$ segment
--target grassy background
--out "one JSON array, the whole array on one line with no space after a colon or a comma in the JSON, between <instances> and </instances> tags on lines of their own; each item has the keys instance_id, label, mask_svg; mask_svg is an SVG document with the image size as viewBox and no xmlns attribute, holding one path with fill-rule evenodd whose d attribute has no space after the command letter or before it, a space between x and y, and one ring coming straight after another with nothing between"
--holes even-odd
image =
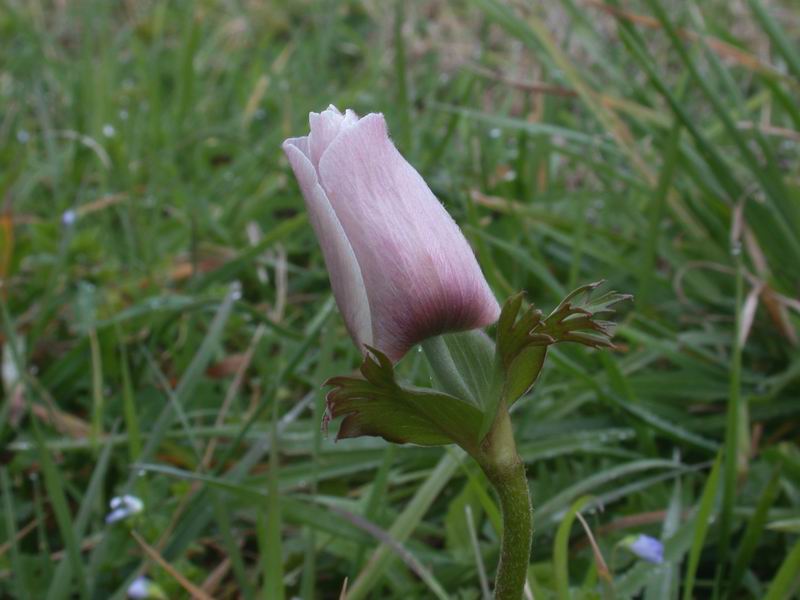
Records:
<instances>
[{"instance_id":1,"label":"grassy background","mask_svg":"<svg viewBox=\"0 0 800 600\"><path fill-rule=\"evenodd\" d=\"M173 598L337 598L347 577L351 598L481 598L481 565L491 579L498 551L497 506L481 474L453 449L393 448L374 438L335 442L320 432L324 378L352 371L358 360L331 299L327 275L279 142L307 130L307 113L330 104L386 114L395 141L465 230L499 299L523 288L546 311L574 286L601 278L637 299L620 317L617 353L564 346L553 352L536 390L520 401L513 415L534 498L537 525L529 581L536 598L596 597L608 577L621 598L787 598L797 590L800 567L800 318L800 10L791 0L501 2L497 0L393 2L374 0L268 1L0 0L0 339L4 363L0 431L0 598L121 598L134 576L145 572ZM667 559L660 567L636 560L616 544L636 532L664 539ZM144 500L143 514L106 526L109 499L126 491ZM606 574L569 509L577 500L609 569ZM420 356L413 352L399 367L406 378L423 383L430 377Z\"/></svg>"}]
</instances>

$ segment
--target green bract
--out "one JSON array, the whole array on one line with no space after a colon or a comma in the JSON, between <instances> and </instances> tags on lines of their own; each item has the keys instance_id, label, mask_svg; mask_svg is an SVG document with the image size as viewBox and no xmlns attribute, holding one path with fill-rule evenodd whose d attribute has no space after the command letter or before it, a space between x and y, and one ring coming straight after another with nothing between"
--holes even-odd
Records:
<instances>
[{"instance_id":1,"label":"green bract","mask_svg":"<svg viewBox=\"0 0 800 600\"><path fill-rule=\"evenodd\" d=\"M560 342L575 342L592 347L614 347L610 340L613 333L614 323L596 318L613 312L611 306L632 296L611 291L592 301L592 292L604 282L600 281L582 286L567 295L547 317L543 319L541 311L531 306L520 313L524 296L523 292L513 295L504 305L497 329L497 356L503 370L504 380L502 399L509 406L530 389L537 379L543 365L548 345Z\"/></svg>"},{"instance_id":2,"label":"green bract","mask_svg":"<svg viewBox=\"0 0 800 600\"><path fill-rule=\"evenodd\" d=\"M396 383L392 363L383 353L371 347L360 368L363 378L353 377L335 377L327 381L326 385L334 386L327 395L326 425L329 419L345 415L336 439L366 436L377 436L394 443L412 443L422 445L438 445L456 443L467 449L476 449L479 439L478 435L482 416L481 411L469 402L435 390L408 386L402 387Z\"/></svg>"},{"instance_id":3,"label":"green bract","mask_svg":"<svg viewBox=\"0 0 800 600\"><path fill-rule=\"evenodd\" d=\"M435 445L455 443L474 455L494 424L500 405L509 407L533 387L541 371L549 344L572 341L593 347L612 347L613 323L597 318L612 312L611 306L631 296L609 291L593 301L592 293L602 282L581 286L572 292L546 317L532 306L523 309L524 292L507 299L498 322L495 343L481 330L442 335L425 341L422 345L435 376L438 389L421 388L398 383L390 360L380 351L371 347L360 368L362 377L334 377L326 383L334 388L327 395L326 423L333 418L344 416L336 439L364 436L379 436L390 442Z\"/></svg>"}]
</instances>

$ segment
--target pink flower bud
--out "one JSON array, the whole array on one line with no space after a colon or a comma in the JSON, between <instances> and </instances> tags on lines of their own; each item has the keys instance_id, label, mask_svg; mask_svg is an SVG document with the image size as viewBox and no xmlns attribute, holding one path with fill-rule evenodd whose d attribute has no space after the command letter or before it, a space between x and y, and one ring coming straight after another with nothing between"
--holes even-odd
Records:
<instances>
[{"instance_id":1,"label":"pink flower bud","mask_svg":"<svg viewBox=\"0 0 800 600\"><path fill-rule=\"evenodd\" d=\"M415 344L436 334L484 327L498 319L500 309L462 232L420 176L391 143L383 115L371 113L360 119L349 109L343 116L333 105L322 113L310 113L311 133L305 137L287 139L282 145L301 187L311 222L322 248L335 297L351 335L360 349L373 345L396 362Z\"/></svg>"}]
</instances>

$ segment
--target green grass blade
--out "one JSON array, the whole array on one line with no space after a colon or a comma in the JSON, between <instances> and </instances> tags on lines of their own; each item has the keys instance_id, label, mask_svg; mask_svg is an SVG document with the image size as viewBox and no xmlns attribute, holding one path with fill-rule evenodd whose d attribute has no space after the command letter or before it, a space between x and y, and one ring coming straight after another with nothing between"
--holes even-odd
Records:
<instances>
[{"instance_id":1,"label":"green grass blade","mask_svg":"<svg viewBox=\"0 0 800 600\"><path fill-rule=\"evenodd\" d=\"M452 452L446 452L405 507L389 530L391 537L401 543L405 541L411 535L430 506L457 470L461 457L456 455ZM348 600L360 600L367 597L378 583L391 563L392 555L388 546L384 543L377 548L368 562L355 579L347 594Z\"/></svg>"},{"instance_id":2,"label":"green grass blade","mask_svg":"<svg viewBox=\"0 0 800 600\"><path fill-rule=\"evenodd\" d=\"M125 423L125 429L127 436L129 456L131 461L136 462L139 458L142 448L141 436L137 411L134 395L134 388L131 380L129 360L127 349L121 338L121 328L116 328L117 338L119 341L120 365L122 384L122 390L123 412Z\"/></svg>"},{"instance_id":3,"label":"green grass blade","mask_svg":"<svg viewBox=\"0 0 800 600\"><path fill-rule=\"evenodd\" d=\"M234 536L229 509L223 499L225 495L212 493L211 498L214 508L214 514L220 531L227 556L231 559L232 569L240 592L245 600L252 600L255 596L255 592L244 562L239 545L238 536Z\"/></svg>"},{"instance_id":4,"label":"green grass blade","mask_svg":"<svg viewBox=\"0 0 800 600\"><path fill-rule=\"evenodd\" d=\"M97 508L103 497L103 487L106 483L107 474L112 455L113 446L110 439L105 443L99 456L88 485L83 496L74 526L74 537L79 540L84 538L92 514ZM58 598L62 591L68 588L68 584L72 568L72 564L67 555L59 564L52 580L47 594L48 598ZM89 587L92 587L92 573L90 569L86 574Z\"/></svg>"},{"instance_id":5,"label":"green grass blade","mask_svg":"<svg viewBox=\"0 0 800 600\"><path fill-rule=\"evenodd\" d=\"M783 56L789 69L796 79L800 82L800 53L798 53L796 44L789 40L779 24L769 13L760 0L747 0L753 14L770 38L778 52Z\"/></svg>"},{"instance_id":6,"label":"green grass blade","mask_svg":"<svg viewBox=\"0 0 800 600\"><path fill-rule=\"evenodd\" d=\"M775 467L771 476L760 497L742 538L738 545L738 549L731 570L731 575L727 589L727 596L731 599L735 598L737 590L745 574L745 570L753 558L756 552L767 522L769 511L780 491L781 475L781 464Z\"/></svg>"},{"instance_id":7,"label":"green grass blade","mask_svg":"<svg viewBox=\"0 0 800 600\"><path fill-rule=\"evenodd\" d=\"M667 196L671 188L677 162L680 138L682 129L680 123L675 123L670 133L664 153L663 163L654 195L648 206L648 224L645 242L645 251L639 275L639 284L636 302L646 310L653 296L653 281L656 271L656 262L658 246L660 238L659 229L662 222Z\"/></svg>"},{"instance_id":8,"label":"green grass blade","mask_svg":"<svg viewBox=\"0 0 800 600\"><path fill-rule=\"evenodd\" d=\"M733 515L738 477L744 468L741 462L747 460L746 451L750 448L740 448L740 429L748 424L741 422L745 400L742 396L741 388L742 346L739 333L742 327L741 310L743 299L743 276L741 264L737 259L734 339L732 341L730 380L730 390L726 413L726 421L723 472L723 491L720 524L719 552L720 558L717 578L719 579L725 567L734 526Z\"/></svg>"},{"instance_id":9,"label":"green grass blade","mask_svg":"<svg viewBox=\"0 0 800 600\"><path fill-rule=\"evenodd\" d=\"M796 587L797 578L800 571L800 540L797 540L791 550L785 558L778 571L772 580L763 600L783 600L788 598L791 590Z\"/></svg>"},{"instance_id":10,"label":"green grass blade","mask_svg":"<svg viewBox=\"0 0 800 600\"><path fill-rule=\"evenodd\" d=\"M66 559L70 564L72 580L77 586L80 598L85 599L89 597L87 582L81 554L80 544L73 525L73 519L69 509L62 476L51 455L45 446L43 436L38 425L34 419L33 430L39 457L44 475L45 487L53 509L66 553ZM57 589L50 588L46 600L55 600L66 597L70 592L71 584L62 586Z\"/></svg>"},{"instance_id":11,"label":"green grass blade","mask_svg":"<svg viewBox=\"0 0 800 600\"><path fill-rule=\"evenodd\" d=\"M692 543L686 565L686 571L684 577L683 592L682 596L683 600L692 600L697 570L716 501L718 496L721 465L721 455L715 461L703 490L694 520L695 524Z\"/></svg>"},{"instance_id":12,"label":"green grass blade","mask_svg":"<svg viewBox=\"0 0 800 600\"><path fill-rule=\"evenodd\" d=\"M583 496L572 503L559 524L554 541L553 552L553 565L557 596L559 600L571 600L569 580L569 541L571 528L577 514L593 499L589 496Z\"/></svg>"},{"instance_id":13,"label":"green grass blade","mask_svg":"<svg viewBox=\"0 0 800 600\"><path fill-rule=\"evenodd\" d=\"M281 600L285 598L283 565L284 561L282 546L282 523L280 494L278 485L279 471L279 444L277 424L277 407L273 411L272 430L272 442L270 450L268 481L268 496L266 510L266 531L261 540L267 544L260 549L265 562L264 569L264 597L270 599Z\"/></svg>"},{"instance_id":14,"label":"green grass blade","mask_svg":"<svg viewBox=\"0 0 800 600\"><path fill-rule=\"evenodd\" d=\"M200 346L191 363L183 375L174 393L174 402L181 406L190 402L192 392L210 361L213 353L218 346L224 332L224 328L231 314L235 302L240 295L239 286L235 285L229 290L219 307ZM150 429L150 434L140 456L140 461L146 462L151 459L175 418L175 411L172 403L167 403L155 423ZM136 473L132 473L128 482L129 486L132 482Z\"/></svg>"},{"instance_id":15,"label":"green grass blade","mask_svg":"<svg viewBox=\"0 0 800 600\"><path fill-rule=\"evenodd\" d=\"M5 531L8 537L8 544L10 544L11 562L12 569L11 578L13 582L13 588L20 600L27 600L31 598L27 580L27 572L23 565L17 539L17 532L15 524L16 520L11 487L6 467L0 468L0 488L3 498L3 510L5 522Z\"/></svg>"}]
</instances>

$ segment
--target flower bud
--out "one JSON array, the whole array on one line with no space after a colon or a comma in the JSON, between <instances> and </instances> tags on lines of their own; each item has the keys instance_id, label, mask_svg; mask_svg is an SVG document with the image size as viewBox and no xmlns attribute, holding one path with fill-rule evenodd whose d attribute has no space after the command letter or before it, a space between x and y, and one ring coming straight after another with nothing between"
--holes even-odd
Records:
<instances>
[{"instance_id":1,"label":"flower bud","mask_svg":"<svg viewBox=\"0 0 800 600\"><path fill-rule=\"evenodd\" d=\"M396 362L416 343L440 333L473 329L489 325L499 317L499 307L462 232L413 167L399 153L389 138L383 115L371 113L360 119L350 109L343 115L333 105L322 113L310 113L310 135L286 140L282 145L302 190L311 223L322 248L334 295L351 336L363 352L365 345L376 347Z\"/></svg>"}]
</instances>

